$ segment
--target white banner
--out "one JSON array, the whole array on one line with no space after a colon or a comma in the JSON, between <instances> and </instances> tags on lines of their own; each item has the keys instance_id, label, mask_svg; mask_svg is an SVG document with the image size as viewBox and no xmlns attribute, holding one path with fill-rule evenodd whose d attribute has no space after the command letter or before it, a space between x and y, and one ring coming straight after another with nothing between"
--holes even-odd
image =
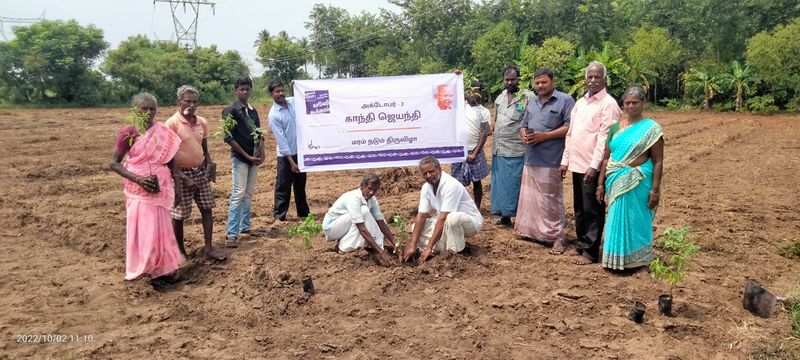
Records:
<instances>
[{"instance_id":1,"label":"white banner","mask_svg":"<svg viewBox=\"0 0 800 360\"><path fill-rule=\"evenodd\" d=\"M423 156L432 155L444 163L463 162L467 154L466 143L466 132L462 75L448 74L320 80L295 80L294 85L298 159L300 171L315 171L408 166L416 165Z\"/></svg>"}]
</instances>

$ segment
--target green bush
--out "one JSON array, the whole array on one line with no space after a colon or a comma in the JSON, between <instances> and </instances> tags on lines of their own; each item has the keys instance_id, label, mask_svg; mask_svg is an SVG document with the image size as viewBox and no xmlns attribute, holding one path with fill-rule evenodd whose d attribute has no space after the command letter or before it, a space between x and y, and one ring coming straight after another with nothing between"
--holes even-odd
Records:
<instances>
[{"instance_id":1,"label":"green bush","mask_svg":"<svg viewBox=\"0 0 800 360\"><path fill-rule=\"evenodd\" d=\"M747 105L749 109L753 112L758 113L769 113L779 111L778 107L774 105L775 101L774 97L767 95L762 96L758 96L752 97L747 100Z\"/></svg>"}]
</instances>

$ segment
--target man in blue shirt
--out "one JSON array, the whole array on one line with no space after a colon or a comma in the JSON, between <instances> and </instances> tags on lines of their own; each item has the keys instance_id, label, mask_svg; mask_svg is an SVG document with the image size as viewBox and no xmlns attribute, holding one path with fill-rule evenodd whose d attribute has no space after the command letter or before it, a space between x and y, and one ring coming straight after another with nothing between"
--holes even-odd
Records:
<instances>
[{"instance_id":1,"label":"man in blue shirt","mask_svg":"<svg viewBox=\"0 0 800 360\"><path fill-rule=\"evenodd\" d=\"M305 186L307 178L305 173L300 172L297 162L296 129L296 123L294 101L294 97L286 98L284 86L282 82L273 79L267 87L274 102L268 116L269 125L276 141L277 147L277 159L274 204L274 219L280 221L285 221L289 206L292 188L294 189L295 202L298 217L303 218L307 217L310 211L306 198Z\"/></svg>"},{"instance_id":2,"label":"man in blue shirt","mask_svg":"<svg viewBox=\"0 0 800 360\"><path fill-rule=\"evenodd\" d=\"M575 103L572 97L555 89L553 70L544 67L536 70L534 74L534 86L537 96L526 106L519 135L527 146L514 234L519 237L546 243L553 245L551 253L560 254L564 252L565 208L563 198L563 180L559 168L565 145L565 137L569 128L571 112Z\"/></svg>"}]
</instances>

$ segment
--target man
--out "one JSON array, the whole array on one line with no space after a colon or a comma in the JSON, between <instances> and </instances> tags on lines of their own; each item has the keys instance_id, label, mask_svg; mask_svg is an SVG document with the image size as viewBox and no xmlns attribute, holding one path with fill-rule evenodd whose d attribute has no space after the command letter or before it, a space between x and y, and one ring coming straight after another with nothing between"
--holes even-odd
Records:
<instances>
[{"instance_id":1,"label":"man","mask_svg":"<svg viewBox=\"0 0 800 360\"><path fill-rule=\"evenodd\" d=\"M478 209L464 187L456 180L446 173L442 172L439 161L431 156L427 156L419 162L419 171L426 182L421 189L420 201L411 239L407 244L402 255L402 262L409 259L418 251L422 252L419 258L419 265L423 265L434 251L438 252L449 251L456 253L462 251L465 247L465 237L475 236L481 229L484 220ZM432 209L437 213L433 218L429 214Z\"/></svg>"},{"instance_id":2,"label":"man","mask_svg":"<svg viewBox=\"0 0 800 360\"><path fill-rule=\"evenodd\" d=\"M513 65L505 68L503 72L505 90L495 99L495 121L493 133L494 137L492 149L491 208L491 213L501 217L497 224L505 226L511 226L511 218L516 216L524 159L526 150L525 145L519 135L519 131L526 103L534 96L529 90L519 91L519 69Z\"/></svg>"},{"instance_id":3,"label":"man","mask_svg":"<svg viewBox=\"0 0 800 360\"><path fill-rule=\"evenodd\" d=\"M470 92L467 95L466 100L469 105L465 111L465 115L467 126L467 147L470 151L465 162L452 164L452 176L458 180L466 187L472 182L474 200L478 209L481 209L482 195L482 179L489 175L489 170L483 149L488 136L490 120L490 111L480 104L481 97L478 92Z\"/></svg>"},{"instance_id":4,"label":"man","mask_svg":"<svg viewBox=\"0 0 800 360\"><path fill-rule=\"evenodd\" d=\"M616 101L606 90L606 67L601 63L592 61L586 69L585 80L588 92L576 102L571 114L571 123L566 136L566 143L560 167L561 177L565 176L568 169L572 175L578 258L576 264L583 265L599 262L601 238L603 231L605 212L604 205L597 201L595 194L598 185L597 172L602 161L608 131L612 123L620 119L621 111Z\"/></svg>"},{"instance_id":5,"label":"man","mask_svg":"<svg viewBox=\"0 0 800 360\"><path fill-rule=\"evenodd\" d=\"M248 234L255 237L264 235L260 232L251 230L251 207L253 191L257 177L257 168L264 160L263 137L256 143L252 134L253 130L261 126L258 111L248 102L252 89L252 81L249 76L240 76L235 80L234 87L237 99L230 105L223 109L222 114L223 119L229 116L236 121L236 125L229 132L224 134L224 140L231 148L231 162L232 189L229 206L226 235L226 247L237 247L240 234Z\"/></svg>"},{"instance_id":6,"label":"man","mask_svg":"<svg viewBox=\"0 0 800 360\"><path fill-rule=\"evenodd\" d=\"M297 161L296 128L294 97L286 98L284 86L282 82L273 79L267 86L274 103L269 113L269 124L277 144L277 160L274 202L274 217L276 221L285 221L289 206L292 188L294 190L296 210L299 218L306 218L310 211L307 203L305 189L307 177L305 173L301 173Z\"/></svg>"},{"instance_id":7,"label":"man","mask_svg":"<svg viewBox=\"0 0 800 360\"><path fill-rule=\"evenodd\" d=\"M441 84L436 87L437 91L435 96L437 100L437 104L440 110L451 110L452 108L453 97L456 95L454 89L446 84Z\"/></svg>"},{"instance_id":8,"label":"man","mask_svg":"<svg viewBox=\"0 0 800 360\"><path fill-rule=\"evenodd\" d=\"M562 254L565 250L564 243L565 209L563 198L563 181L559 167L563 154L565 143L565 137L569 127L571 112L575 102L568 94L555 90L553 70L542 66L534 72L534 89L538 95L526 107L519 134L527 146L517 215L515 226L515 236L552 244L551 254Z\"/></svg>"},{"instance_id":9,"label":"man","mask_svg":"<svg viewBox=\"0 0 800 360\"><path fill-rule=\"evenodd\" d=\"M325 215L322 225L324 235L328 241L338 241L338 249L342 252L351 252L368 246L377 252L379 263L384 266L395 265L396 261L384 248L384 238L395 248L393 235L380 210L376 195L381 185L380 178L374 174L367 174L362 180L359 188L346 192L339 197Z\"/></svg>"},{"instance_id":10,"label":"man","mask_svg":"<svg viewBox=\"0 0 800 360\"><path fill-rule=\"evenodd\" d=\"M196 202L202 217L205 247L204 251L207 258L220 261L225 260L225 256L212 246L213 219L212 212L214 202L209 181L215 181L216 175L216 165L212 162L207 143L208 133L208 121L196 114L199 95L197 89L189 85L182 85L177 91L179 111L167 120L165 124L182 138L180 146L174 158L182 183L180 197L179 204L172 209L173 226L177 242L181 253L186 256L184 244L184 220L190 217L192 209L192 199Z\"/></svg>"}]
</instances>

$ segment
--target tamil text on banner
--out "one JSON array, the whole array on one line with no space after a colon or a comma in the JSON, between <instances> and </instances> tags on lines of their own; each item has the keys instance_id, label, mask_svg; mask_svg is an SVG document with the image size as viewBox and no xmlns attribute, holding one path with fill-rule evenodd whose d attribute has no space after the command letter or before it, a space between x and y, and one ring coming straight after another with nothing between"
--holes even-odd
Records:
<instances>
[{"instance_id":1,"label":"tamil text on banner","mask_svg":"<svg viewBox=\"0 0 800 360\"><path fill-rule=\"evenodd\" d=\"M317 171L418 165L418 160L430 154L444 163L464 161L467 153L462 74L431 74L427 75L320 80L298 80L294 82L295 105L297 128L298 165L302 171Z\"/></svg>"}]
</instances>

